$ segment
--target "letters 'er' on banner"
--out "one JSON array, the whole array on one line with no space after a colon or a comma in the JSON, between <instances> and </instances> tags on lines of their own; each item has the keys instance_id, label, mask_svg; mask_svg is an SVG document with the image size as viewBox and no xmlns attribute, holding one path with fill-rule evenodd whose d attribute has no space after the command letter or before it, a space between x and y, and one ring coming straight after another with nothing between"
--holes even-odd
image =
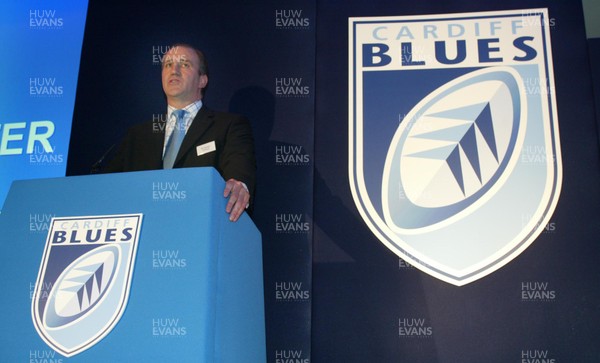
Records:
<instances>
[{"instance_id":1,"label":"letters 'er' on banner","mask_svg":"<svg viewBox=\"0 0 600 363\"><path fill-rule=\"evenodd\" d=\"M483 277L503 266L524 251L545 228L556 206L560 194L562 173L550 40L552 21L545 8L508 11L399 17L349 18L349 178L354 200L361 215L375 236L397 255L424 272L451 284L461 286Z\"/></svg>"}]
</instances>

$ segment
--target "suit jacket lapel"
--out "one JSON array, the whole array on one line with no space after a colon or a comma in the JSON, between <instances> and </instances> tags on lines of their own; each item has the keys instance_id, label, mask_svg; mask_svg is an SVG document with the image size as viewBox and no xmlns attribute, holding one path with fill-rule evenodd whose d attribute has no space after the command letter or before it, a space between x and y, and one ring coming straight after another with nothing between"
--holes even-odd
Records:
<instances>
[{"instance_id":1,"label":"suit jacket lapel","mask_svg":"<svg viewBox=\"0 0 600 363\"><path fill-rule=\"evenodd\" d=\"M166 122L160 126L160 123L157 131L156 125L153 121L152 127L147 138L147 145L144 149L144 153L149 156L155 165L156 168L162 168L162 162L163 150L165 134Z\"/></svg>"},{"instance_id":2,"label":"suit jacket lapel","mask_svg":"<svg viewBox=\"0 0 600 363\"><path fill-rule=\"evenodd\" d=\"M198 111L198 112L186 134L183 141L175 161L175 164L195 146L197 140L202 137L202 136L213 123L214 121L214 113L210 110L204 106Z\"/></svg>"}]
</instances>

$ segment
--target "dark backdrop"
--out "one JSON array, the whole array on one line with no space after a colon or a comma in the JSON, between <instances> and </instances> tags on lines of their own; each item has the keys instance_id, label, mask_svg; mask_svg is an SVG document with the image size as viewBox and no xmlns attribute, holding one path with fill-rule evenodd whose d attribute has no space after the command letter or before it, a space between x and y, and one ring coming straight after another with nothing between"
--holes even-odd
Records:
<instances>
[{"instance_id":1,"label":"dark backdrop","mask_svg":"<svg viewBox=\"0 0 600 363\"><path fill-rule=\"evenodd\" d=\"M315 17L315 1L261 1L257 3L241 1L118 1L90 0L86 24L67 169L67 175L89 174L94 166L117 143L130 125L161 117L167 109L161 86L160 56L174 43L189 43L203 50L208 60L210 72L209 84L204 103L213 109L241 113L250 118L257 147L258 181L253 218L263 236L267 341L267 354L270 362L284 356L310 357L310 339L311 229L314 116ZM292 84L297 92L284 92L280 87Z\"/></svg>"},{"instance_id":2,"label":"dark backdrop","mask_svg":"<svg viewBox=\"0 0 600 363\"><path fill-rule=\"evenodd\" d=\"M317 112L315 132L315 219L313 285L313 360L318 362L516 362L545 355L549 362L596 362L600 358L598 318L599 300L600 215L598 146L582 10L578 2L552 1L482 1L406 2L391 1L347 2L324 0L317 3ZM348 93L348 17L450 13L531 8L548 7L550 16L555 22L551 32L564 176L561 196L549 228L523 253L507 265L484 278L462 287L456 287L433 278L403 263L372 234L355 208L348 181ZM522 283L544 282L556 297L553 301L527 302L521 300ZM433 333L429 336L408 338L399 336L399 319L420 319Z\"/></svg>"}]
</instances>

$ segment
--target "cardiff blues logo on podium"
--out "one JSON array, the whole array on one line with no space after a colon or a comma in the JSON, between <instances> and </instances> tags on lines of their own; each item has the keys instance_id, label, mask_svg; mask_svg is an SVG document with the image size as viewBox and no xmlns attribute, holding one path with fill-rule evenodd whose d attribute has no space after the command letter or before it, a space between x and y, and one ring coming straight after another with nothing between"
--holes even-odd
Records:
<instances>
[{"instance_id":1,"label":"cardiff blues logo on podium","mask_svg":"<svg viewBox=\"0 0 600 363\"><path fill-rule=\"evenodd\" d=\"M41 338L51 347L62 355L69 357L79 353L95 345L109 333L121 318L128 300L129 293L142 218L141 214L85 217L64 217L52 219L36 284L36 291L32 304L32 316L35 327Z\"/></svg>"},{"instance_id":2,"label":"cardiff blues logo on podium","mask_svg":"<svg viewBox=\"0 0 600 363\"><path fill-rule=\"evenodd\" d=\"M554 211L560 193L562 173L550 43L550 21L546 9L399 17L349 18L349 178L354 200L364 220L378 239L399 256L418 269L446 282L461 286L486 276L512 260L527 248L544 229Z\"/></svg>"}]
</instances>

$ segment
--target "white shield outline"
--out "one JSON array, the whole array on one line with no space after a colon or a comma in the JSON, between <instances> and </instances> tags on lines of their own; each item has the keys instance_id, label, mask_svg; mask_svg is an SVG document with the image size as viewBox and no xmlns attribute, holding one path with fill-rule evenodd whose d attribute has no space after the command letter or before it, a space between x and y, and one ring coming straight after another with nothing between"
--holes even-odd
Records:
<instances>
[{"instance_id":1,"label":"white shield outline","mask_svg":"<svg viewBox=\"0 0 600 363\"><path fill-rule=\"evenodd\" d=\"M84 216L72 217L54 217L51 222L37 279L34 297L32 301L31 310L33 323L39 335L47 345L64 356L69 357L80 353L92 347L109 334L122 317L128 302L143 215L139 214L128 214L126 215ZM110 245L98 245L101 247L112 246L119 258L127 256L117 263L116 271L113 276L113 280L104 295L99 299L89 311L89 316L98 310L102 310L102 322L95 321L91 324L85 320L88 313L56 329L47 327L44 316L40 315L40 301L43 293L51 249L51 238L54 224L63 221L79 221L108 220L111 219L129 219L135 222L131 225L134 229L131 241L126 243L112 241ZM52 293L55 286L51 287L46 295L45 300L53 300ZM60 281L65 272L63 269L56 281ZM81 255L71 261L68 268L83 255ZM64 328L69 330L57 335L57 331ZM45 301L44 315L49 307ZM99 320L95 316L90 320ZM123 247L124 243L130 246Z\"/></svg>"},{"instance_id":2,"label":"white shield outline","mask_svg":"<svg viewBox=\"0 0 600 363\"><path fill-rule=\"evenodd\" d=\"M383 244L400 257L422 271L445 282L458 286L467 284L488 275L506 264L523 252L544 230L557 204L562 182L562 171L555 95L553 91L554 83L552 65L549 27L543 22L548 20L547 9L523 9L525 10L474 13L464 14L450 14L404 17L349 18L349 179L352 195L359 212L369 228ZM362 94L362 70L355 64L362 56L357 28L363 24L387 24L395 22L435 21L442 19L482 19L494 17L515 17L524 15L538 17L540 30L544 45L543 60L538 66L540 71L540 85L547 96L540 92L544 145L546 149L546 171L547 177L544 185L537 185L543 188L543 196L531 217L511 239L506 241L505 245L465 269L455 269L444 264L405 241L405 236L401 236L393 231L373 205L364 177L364 134ZM458 249L455 253L467 253ZM542 79L548 80L543 84Z\"/></svg>"}]
</instances>

